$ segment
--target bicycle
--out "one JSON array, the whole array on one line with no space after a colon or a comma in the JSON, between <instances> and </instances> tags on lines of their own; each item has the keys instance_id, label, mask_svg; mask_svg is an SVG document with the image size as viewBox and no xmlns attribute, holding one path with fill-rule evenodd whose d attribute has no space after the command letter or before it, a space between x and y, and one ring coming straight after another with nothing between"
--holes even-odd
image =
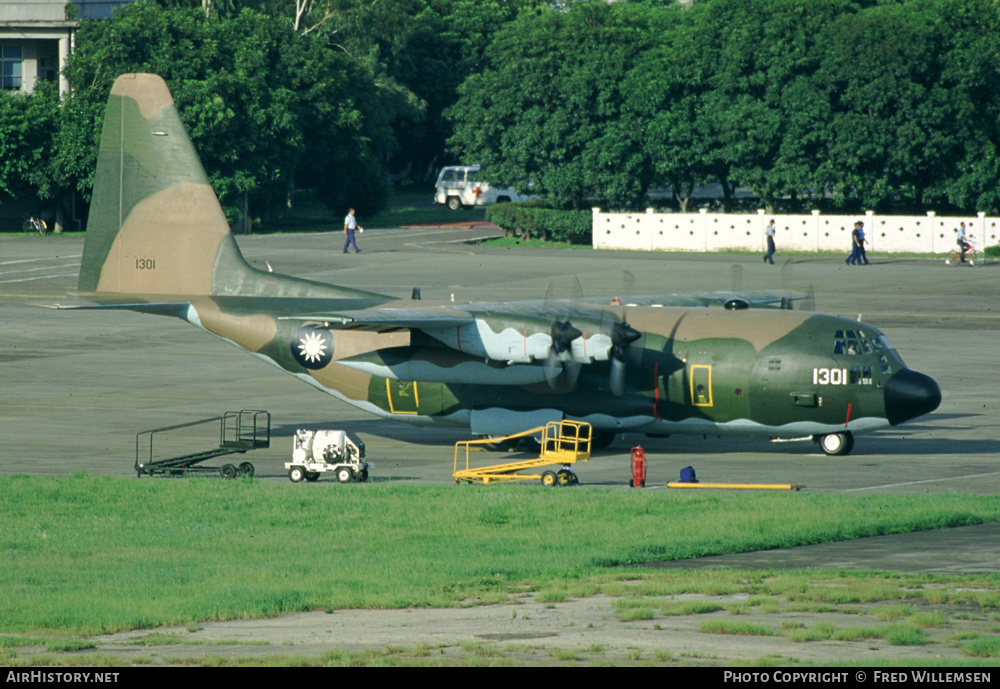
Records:
<instances>
[{"instance_id":1,"label":"bicycle","mask_svg":"<svg viewBox=\"0 0 1000 689\"><path fill-rule=\"evenodd\" d=\"M986 257L980 252L969 242L969 250L965 252L965 263L972 267L977 267L981 266ZM962 265L962 257L960 252L957 248L945 260L947 266L952 266Z\"/></svg>"},{"instance_id":2,"label":"bicycle","mask_svg":"<svg viewBox=\"0 0 1000 689\"><path fill-rule=\"evenodd\" d=\"M43 219L34 217L28 217L25 221L22 227L22 231L27 234L30 233L37 233L44 236L47 233L48 229L47 225Z\"/></svg>"}]
</instances>

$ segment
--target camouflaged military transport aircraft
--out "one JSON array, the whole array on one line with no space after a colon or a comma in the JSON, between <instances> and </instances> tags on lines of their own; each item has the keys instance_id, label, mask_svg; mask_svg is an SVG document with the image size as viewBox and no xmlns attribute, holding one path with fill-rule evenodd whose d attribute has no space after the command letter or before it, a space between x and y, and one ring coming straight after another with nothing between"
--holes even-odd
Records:
<instances>
[{"instance_id":1,"label":"camouflaged military transport aircraft","mask_svg":"<svg viewBox=\"0 0 1000 689\"><path fill-rule=\"evenodd\" d=\"M861 322L788 309L789 295L716 293L628 298L623 305L595 299L464 304L401 299L257 270L245 262L161 77L130 73L115 82L105 118L78 292L97 306L177 317L224 339L332 395L376 415L430 425L469 427L474 434L496 436L527 430L551 419L570 418L592 423L598 443L624 431L663 435L678 433L747 435L816 440L826 454L846 454L853 447L853 435L897 425L938 408L940 387L929 376L909 370L880 331Z\"/></svg>"}]
</instances>

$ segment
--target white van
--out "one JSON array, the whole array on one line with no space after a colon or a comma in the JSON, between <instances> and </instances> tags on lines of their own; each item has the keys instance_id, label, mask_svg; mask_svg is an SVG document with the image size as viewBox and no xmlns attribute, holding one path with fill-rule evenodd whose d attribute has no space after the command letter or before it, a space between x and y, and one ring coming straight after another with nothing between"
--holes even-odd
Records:
<instances>
[{"instance_id":1,"label":"white van","mask_svg":"<svg viewBox=\"0 0 1000 689\"><path fill-rule=\"evenodd\" d=\"M469 207L490 205L496 203L524 201L537 198L537 196L517 194L513 188L495 189L485 182L478 181L479 166L450 166L442 169L436 182L435 203L444 205L453 210Z\"/></svg>"}]
</instances>

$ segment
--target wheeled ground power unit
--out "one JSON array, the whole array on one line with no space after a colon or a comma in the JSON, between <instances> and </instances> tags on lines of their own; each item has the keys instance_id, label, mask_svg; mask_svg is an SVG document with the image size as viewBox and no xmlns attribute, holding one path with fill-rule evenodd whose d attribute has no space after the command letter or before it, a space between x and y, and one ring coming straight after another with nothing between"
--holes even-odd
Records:
<instances>
[{"instance_id":1,"label":"wheeled ground power unit","mask_svg":"<svg viewBox=\"0 0 1000 689\"><path fill-rule=\"evenodd\" d=\"M353 433L340 430L310 430L300 429L295 432L293 439L293 454L292 461L284 464L291 482L316 481L323 473L331 473L342 483L367 480L372 465L365 460L365 444Z\"/></svg>"}]
</instances>

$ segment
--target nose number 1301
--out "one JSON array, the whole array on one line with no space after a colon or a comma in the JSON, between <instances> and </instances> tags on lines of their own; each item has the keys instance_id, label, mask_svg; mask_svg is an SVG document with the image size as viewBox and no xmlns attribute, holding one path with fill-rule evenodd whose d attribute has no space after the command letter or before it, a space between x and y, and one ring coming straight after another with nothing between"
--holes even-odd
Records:
<instances>
[{"instance_id":1,"label":"nose number 1301","mask_svg":"<svg viewBox=\"0 0 1000 689\"><path fill-rule=\"evenodd\" d=\"M136 258L136 270L155 270L156 265L155 263L155 259L149 258Z\"/></svg>"},{"instance_id":2,"label":"nose number 1301","mask_svg":"<svg viewBox=\"0 0 1000 689\"><path fill-rule=\"evenodd\" d=\"M844 385L848 384L848 370L839 368L813 368L813 385Z\"/></svg>"}]
</instances>

